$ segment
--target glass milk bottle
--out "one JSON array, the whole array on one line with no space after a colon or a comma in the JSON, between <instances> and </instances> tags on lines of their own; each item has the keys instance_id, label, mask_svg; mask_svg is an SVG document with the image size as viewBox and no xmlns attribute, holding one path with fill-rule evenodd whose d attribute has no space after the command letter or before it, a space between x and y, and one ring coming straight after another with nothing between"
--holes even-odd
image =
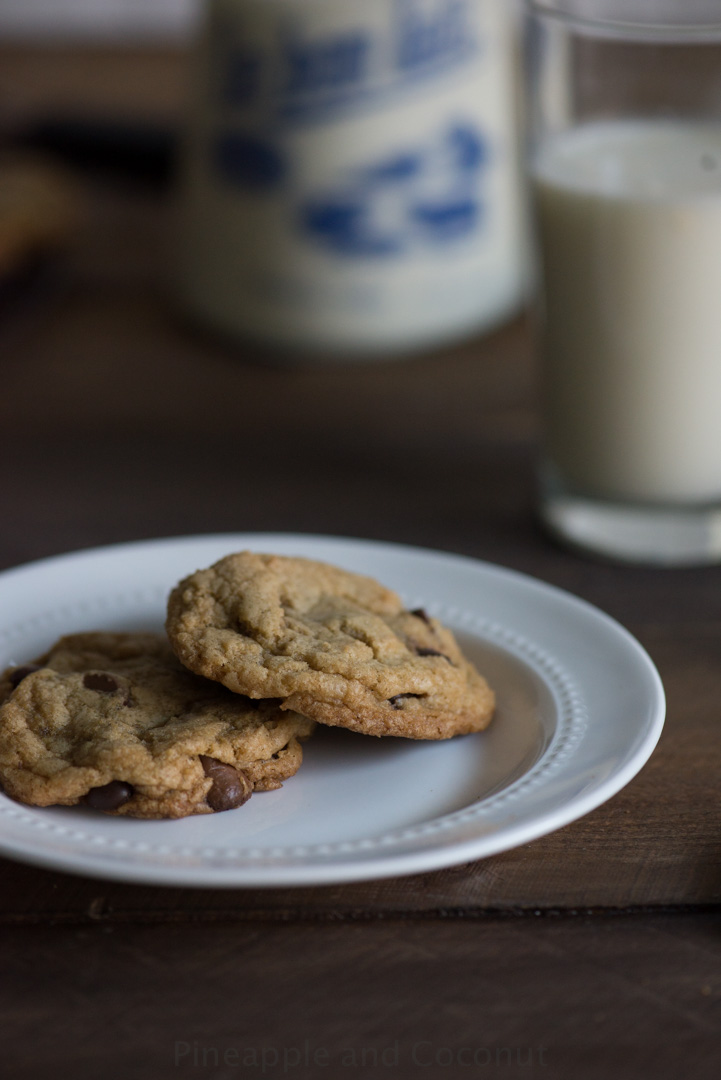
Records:
<instances>
[{"instance_id":1,"label":"glass milk bottle","mask_svg":"<svg viewBox=\"0 0 721 1080\"><path fill-rule=\"evenodd\" d=\"M182 179L181 288L186 307L203 321L225 332L277 347L290 358L300 350L346 358L358 354L381 355L428 347L498 323L517 309L523 294L525 264L517 166L515 113L514 10L507 0L211 0L199 55Z\"/></svg>"},{"instance_id":2,"label":"glass milk bottle","mask_svg":"<svg viewBox=\"0 0 721 1080\"><path fill-rule=\"evenodd\" d=\"M721 559L721 3L694 0L530 0L528 17L532 131L532 167L543 298L540 332L544 417L541 513L550 529L565 541L606 556L655 563L697 563Z\"/></svg>"}]
</instances>

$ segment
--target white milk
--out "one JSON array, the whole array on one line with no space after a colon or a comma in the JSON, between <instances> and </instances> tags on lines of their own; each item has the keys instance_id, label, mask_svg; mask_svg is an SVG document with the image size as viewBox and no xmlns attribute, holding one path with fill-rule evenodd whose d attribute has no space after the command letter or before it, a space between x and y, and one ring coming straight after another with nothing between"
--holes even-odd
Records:
<instances>
[{"instance_id":1,"label":"white milk","mask_svg":"<svg viewBox=\"0 0 721 1080\"><path fill-rule=\"evenodd\" d=\"M545 284L545 365L547 454L565 480L585 494L611 498L685 503L721 498L721 124L668 121L625 121L588 124L552 140L539 155L534 171Z\"/></svg>"},{"instance_id":2,"label":"white milk","mask_svg":"<svg viewBox=\"0 0 721 1080\"><path fill-rule=\"evenodd\" d=\"M526 270L516 140L513 10L505 0L211 0L185 157L182 230L182 293L189 308L219 328L274 344L345 352L405 349L426 346L494 323L509 315L521 302Z\"/></svg>"}]
</instances>

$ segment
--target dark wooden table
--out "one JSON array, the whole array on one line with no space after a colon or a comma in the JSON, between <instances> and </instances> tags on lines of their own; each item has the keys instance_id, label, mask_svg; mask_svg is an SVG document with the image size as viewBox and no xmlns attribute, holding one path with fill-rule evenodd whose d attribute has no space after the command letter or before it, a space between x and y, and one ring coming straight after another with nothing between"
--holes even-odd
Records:
<instances>
[{"instance_id":1,"label":"dark wooden table","mask_svg":"<svg viewBox=\"0 0 721 1080\"><path fill-rule=\"evenodd\" d=\"M464 553L536 575L602 607L636 634L660 668L669 699L668 726L650 763L622 793L579 822L522 848L470 865L412 878L333 887L259 891L156 888L85 879L0 860L0 903L4 1074L18 1080L58 1074L80 1079L177 1077L458 1077L715 1078L721 1060L721 569L668 571L605 566L558 549L534 525L532 468L536 427L530 335L521 320L488 337L410 361L354 366L273 368L254 352L189 331L172 307L166 256L171 217L166 192L88 172L79 176L88 212L67 256L3 307L0 322L0 425L5 479L0 554L1 567L77 548L143 538L219 531L280 530L370 537ZM178 107L183 58L162 54L41 53L0 49L0 115L6 131L54 104L168 116Z\"/></svg>"}]
</instances>

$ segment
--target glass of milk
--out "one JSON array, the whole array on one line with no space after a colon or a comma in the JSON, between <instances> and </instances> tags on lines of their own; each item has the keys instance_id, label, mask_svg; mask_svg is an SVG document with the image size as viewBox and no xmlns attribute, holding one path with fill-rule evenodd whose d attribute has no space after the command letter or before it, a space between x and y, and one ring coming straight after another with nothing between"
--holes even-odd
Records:
<instances>
[{"instance_id":1,"label":"glass of milk","mask_svg":"<svg viewBox=\"0 0 721 1080\"><path fill-rule=\"evenodd\" d=\"M679 565L721 561L721 0L527 0L527 57L531 179L537 242L540 302L538 307L543 414L540 511L544 523L557 537L590 552L627 561Z\"/></svg>"}]
</instances>

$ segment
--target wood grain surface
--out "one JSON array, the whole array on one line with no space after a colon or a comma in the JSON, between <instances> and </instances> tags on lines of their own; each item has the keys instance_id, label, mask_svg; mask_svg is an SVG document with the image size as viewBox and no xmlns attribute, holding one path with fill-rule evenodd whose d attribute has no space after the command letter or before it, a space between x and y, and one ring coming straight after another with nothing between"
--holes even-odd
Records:
<instances>
[{"instance_id":1,"label":"wood grain surface","mask_svg":"<svg viewBox=\"0 0 721 1080\"><path fill-rule=\"evenodd\" d=\"M487 337L403 362L293 366L188 326L174 304L172 278L173 213L170 195L87 173L79 175L86 215L70 249L0 310L0 440L5 477L0 566L103 543L201 532L271 530L359 536L461 552L535 575L601 606L638 636L659 667L669 698L668 722L658 750L641 774L609 803L552 836L482 862L412 878L315 889L247 891L152 888L91 880L0 860L0 917L4 970L0 1000L6 1023L5 1059L17 1080L50 1074L61 1061L73 1077L258 1076L389 1076L710 1077L721 1065L718 1037L721 1002L721 804L721 568L669 571L608 566L561 550L546 539L535 524L533 465L537 425L531 337L523 318ZM180 103L183 64L178 56L113 57L105 82L99 55L46 54L0 48L0 122L7 131L57 100L76 103L97 88L99 107L171 115ZM302 1049L307 1042L330 1059L244 1063L224 1051ZM467 1047L480 1051L470 1066L456 1056ZM344 1049L367 1058L342 1062Z\"/></svg>"},{"instance_id":2,"label":"wood grain surface","mask_svg":"<svg viewBox=\"0 0 721 1080\"><path fill-rule=\"evenodd\" d=\"M505 1080L630 1077L691 1077L712 1080L718 1075L719 969L721 962L721 915L559 919L543 918L409 924L404 920L364 925L213 926L183 927L28 927L1 935L4 959L0 1006L7 1020L4 1050L14 1080L32 1080L61 1071L77 1080L93 1080L106 1075L144 1080L171 1077L260 1077L329 1078L389 1076L397 1080L500 1076Z\"/></svg>"}]
</instances>

